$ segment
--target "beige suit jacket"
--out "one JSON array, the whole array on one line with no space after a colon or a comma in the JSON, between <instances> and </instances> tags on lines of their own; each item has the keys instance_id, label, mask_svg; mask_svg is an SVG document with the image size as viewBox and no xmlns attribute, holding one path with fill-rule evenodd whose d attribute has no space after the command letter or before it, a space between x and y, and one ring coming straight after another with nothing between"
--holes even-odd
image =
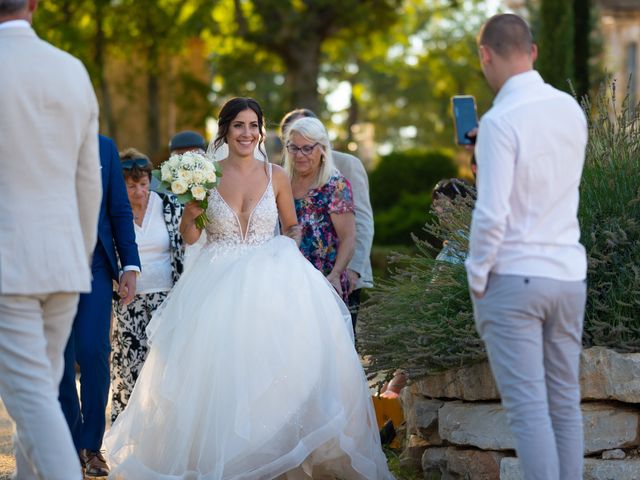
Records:
<instances>
[{"instance_id":1,"label":"beige suit jacket","mask_svg":"<svg viewBox=\"0 0 640 480\"><path fill-rule=\"evenodd\" d=\"M0 30L0 174L0 295L31 295L58 292L85 292L91 289L90 258L96 243L99 206L102 193L98 147L98 105L88 74L79 60L43 41L29 28L11 27Z\"/></svg>"},{"instance_id":2,"label":"beige suit jacket","mask_svg":"<svg viewBox=\"0 0 640 480\"><path fill-rule=\"evenodd\" d=\"M336 151L332 151L334 162L339 171L345 176L351 185L355 204L356 242L353 256L348 267L361 275L355 289L373 287L373 278L370 257L374 233L374 222L369 193L369 186L367 173L361 161L352 155Z\"/></svg>"}]
</instances>

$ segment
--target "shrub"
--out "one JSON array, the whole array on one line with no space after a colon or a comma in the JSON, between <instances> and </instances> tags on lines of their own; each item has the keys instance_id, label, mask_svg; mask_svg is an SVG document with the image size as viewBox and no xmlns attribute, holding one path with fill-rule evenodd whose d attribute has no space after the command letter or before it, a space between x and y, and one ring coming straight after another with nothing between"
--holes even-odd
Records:
<instances>
[{"instance_id":1,"label":"shrub","mask_svg":"<svg viewBox=\"0 0 640 480\"><path fill-rule=\"evenodd\" d=\"M441 243L412 236L417 252L412 254L398 253L390 255L389 260L392 266L391 276L386 279L378 279L369 299L361 311L359 325L358 344L362 352L370 358L366 370L373 374L383 373L389 375L398 367L404 368L413 379L433 372L469 363L484 358L483 346L475 331L464 266L462 260L468 248L468 238L472 204L471 198L459 198L453 201L445 197L439 203L438 221L428 222L424 228L428 238L445 239L454 245L459 255L459 264L434 260Z\"/></svg>"},{"instance_id":2,"label":"shrub","mask_svg":"<svg viewBox=\"0 0 640 480\"><path fill-rule=\"evenodd\" d=\"M398 200L392 207L381 211L377 210L374 215L375 229L375 243L381 245L404 245L413 243L411 239L411 234L415 232L420 232L424 225L426 216L431 203L431 193L423 192L418 194L405 193L401 193Z\"/></svg>"},{"instance_id":3,"label":"shrub","mask_svg":"<svg viewBox=\"0 0 640 480\"><path fill-rule=\"evenodd\" d=\"M629 104L629 94L625 98L621 109L616 108L615 83L611 87L611 95L603 94L597 97L594 106L585 100L584 106L585 110L594 112L590 120L590 138L581 187L581 199L579 215L582 233L582 241L588 253L588 291L584 341L586 346L597 345L610 347L622 352L636 352L640 350L640 108Z\"/></svg>"},{"instance_id":4,"label":"shrub","mask_svg":"<svg viewBox=\"0 0 640 480\"><path fill-rule=\"evenodd\" d=\"M439 180L455 176L457 170L451 155L443 151L410 150L412 151L395 152L382 158L380 162L369 178L372 205L375 213L375 224L376 230L375 243L384 245L401 244L411 244L411 233L420 231L425 222L425 215L428 211L431 200L431 191Z\"/></svg>"}]
</instances>

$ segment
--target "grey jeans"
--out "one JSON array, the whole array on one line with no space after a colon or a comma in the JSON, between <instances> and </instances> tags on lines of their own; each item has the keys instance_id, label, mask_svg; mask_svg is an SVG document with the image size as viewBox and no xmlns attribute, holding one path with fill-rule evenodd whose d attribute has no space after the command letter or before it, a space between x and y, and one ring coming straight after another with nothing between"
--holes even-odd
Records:
<instances>
[{"instance_id":1,"label":"grey jeans","mask_svg":"<svg viewBox=\"0 0 640 480\"><path fill-rule=\"evenodd\" d=\"M584 440L582 418L580 407L579 362L584 311L586 299L586 283L582 281L562 281L546 278L491 274L485 296L481 299L473 299L476 327L485 344L491 366L516 443L516 448L525 480L582 480Z\"/></svg>"}]
</instances>

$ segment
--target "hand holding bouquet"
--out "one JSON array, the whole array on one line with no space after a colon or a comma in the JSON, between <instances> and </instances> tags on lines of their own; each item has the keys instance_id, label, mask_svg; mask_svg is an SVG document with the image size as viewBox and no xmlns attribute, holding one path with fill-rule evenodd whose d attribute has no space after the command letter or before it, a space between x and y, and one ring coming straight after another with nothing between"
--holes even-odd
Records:
<instances>
[{"instance_id":1,"label":"hand holding bouquet","mask_svg":"<svg viewBox=\"0 0 640 480\"><path fill-rule=\"evenodd\" d=\"M221 175L220 168L202 153L194 152L186 152L182 154L174 154L160 166L160 170L153 170L153 174L169 192L173 193L182 205L196 200L205 211L195 219L196 227L202 230L210 222L206 215L206 210L208 205L207 192L218 184L218 180Z\"/></svg>"}]
</instances>

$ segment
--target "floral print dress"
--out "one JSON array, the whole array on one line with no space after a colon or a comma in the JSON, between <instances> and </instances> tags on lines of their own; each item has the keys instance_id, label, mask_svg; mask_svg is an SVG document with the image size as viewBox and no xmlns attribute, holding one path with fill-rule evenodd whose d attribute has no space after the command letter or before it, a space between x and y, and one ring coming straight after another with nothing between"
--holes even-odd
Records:
<instances>
[{"instance_id":1,"label":"floral print dress","mask_svg":"<svg viewBox=\"0 0 640 480\"><path fill-rule=\"evenodd\" d=\"M300 249L304 256L319 270L326 276L331 272L335 264L339 246L338 236L331 220L331 214L355 213L351 187L347 179L336 170L326 184L308 191L303 198L295 198L295 207L298 221L302 229L302 237ZM346 270L341 273L341 282L344 300L347 301L348 295L348 277Z\"/></svg>"}]
</instances>

